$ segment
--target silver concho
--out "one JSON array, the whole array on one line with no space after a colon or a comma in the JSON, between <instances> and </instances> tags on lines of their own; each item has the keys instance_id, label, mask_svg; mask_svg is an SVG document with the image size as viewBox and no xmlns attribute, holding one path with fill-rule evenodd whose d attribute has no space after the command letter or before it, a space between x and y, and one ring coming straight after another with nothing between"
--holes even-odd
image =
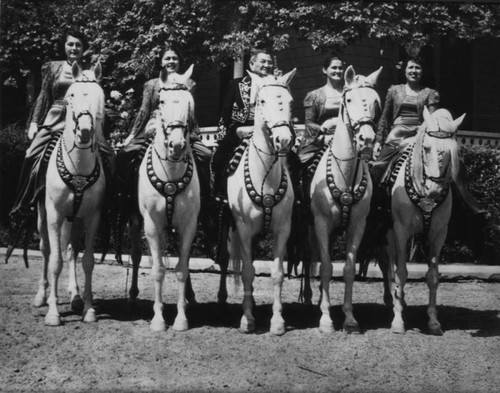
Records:
<instances>
[{"instance_id":1,"label":"silver concho","mask_svg":"<svg viewBox=\"0 0 500 393\"><path fill-rule=\"evenodd\" d=\"M348 206L352 204L353 202L353 195L347 192L343 192L340 196L340 201L342 205Z\"/></svg>"},{"instance_id":2,"label":"silver concho","mask_svg":"<svg viewBox=\"0 0 500 393\"><path fill-rule=\"evenodd\" d=\"M85 188L85 187L88 183L86 177L77 175L76 177L75 175L71 181L71 183L75 189L79 191Z\"/></svg>"},{"instance_id":3,"label":"silver concho","mask_svg":"<svg viewBox=\"0 0 500 393\"><path fill-rule=\"evenodd\" d=\"M264 207L272 207L274 204L274 196L269 194L267 194L263 196L262 203Z\"/></svg>"},{"instance_id":4,"label":"silver concho","mask_svg":"<svg viewBox=\"0 0 500 393\"><path fill-rule=\"evenodd\" d=\"M168 183L164 186L164 190L165 194L170 195L174 195L177 191L177 187L175 183Z\"/></svg>"},{"instance_id":5,"label":"silver concho","mask_svg":"<svg viewBox=\"0 0 500 393\"><path fill-rule=\"evenodd\" d=\"M425 212L432 212L434 208L435 208L437 204L433 199L427 198L422 198L419 203L418 206Z\"/></svg>"}]
</instances>

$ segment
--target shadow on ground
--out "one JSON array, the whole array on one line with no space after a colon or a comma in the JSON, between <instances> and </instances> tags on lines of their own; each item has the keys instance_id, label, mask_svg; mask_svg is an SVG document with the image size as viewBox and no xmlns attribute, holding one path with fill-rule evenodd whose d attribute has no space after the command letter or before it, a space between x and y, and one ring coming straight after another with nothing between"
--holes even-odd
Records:
<instances>
[{"instance_id":1,"label":"shadow on ground","mask_svg":"<svg viewBox=\"0 0 500 393\"><path fill-rule=\"evenodd\" d=\"M438 317L444 330L476 330L470 334L475 337L483 337L500 336L500 319L498 310L486 310L478 311L460 307L444 306L438 306ZM197 303L188 306L187 315L191 328L197 328L205 326L216 327L238 328L242 312L241 304L219 304L215 302ZM120 299L95 299L95 306L100 319L111 319L121 321L132 321L143 320L149 322L153 317L153 301L140 299L133 302L122 298ZM393 313L391 309L381 304L371 303L354 304L354 314L358 321L362 332L379 329L390 329ZM318 328L321 313L318 306L298 303L285 303L283 307L283 316L288 330ZM426 333L428 320L426 306L408 306L403 313L407 330L419 330ZM265 333L269 331L272 312L272 304L254 306L254 314L256 322L256 333ZM341 305L331 307L331 315L335 330L341 330L344 319L344 315ZM164 304L164 317L167 324L172 326L177 312L176 304Z\"/></svg>"}]
</instances>

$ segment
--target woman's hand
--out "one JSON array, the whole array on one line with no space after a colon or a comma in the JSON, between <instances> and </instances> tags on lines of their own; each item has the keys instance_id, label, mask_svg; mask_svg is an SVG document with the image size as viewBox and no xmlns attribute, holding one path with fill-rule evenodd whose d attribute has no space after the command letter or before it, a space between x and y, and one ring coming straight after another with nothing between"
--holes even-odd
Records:
<instances>
[{"instance_id":1,"label":"woman's hand","mask_svg":"<svg viewBox=\"0 0 500 393\"><path fill-rule=\"evenodd\" d=\"M380 142L376 142L374 145L373 152L373 160L376 160L379 155L382 148L382 144Z\"/></svg>"},{"instance_id":2,"label":"woman's hand","mask_svg":"<svg viewBox=\"0 0 500 393\"><path fill-rule=\"evenodd\" d=\"M38 132L38 127L37 123L30 123L30 125L28 131L28 136L29 140L33 140L33 139Z\"/></svg>"},{"instance_id":3,"label":"woman's hand","mask_svg":"<svg viewBox=\"0 0 500 393\"><path fill-rule=\"evenodd\" d=\"M129 134L125 140L123 142L120 147L123 147L128 145L132 140L134 136L135 135Z\"/></svg>"},{"instance_id":4,"label":"woman's hand","mask_svg":"<svg viewBox=\"0 0 500 393\"><path fill-rule=\"evenodd\" d=\"M330 131L333 131L336 127L338 119L339 118L332 118L325 120L321 126L321 131L327 133Z\"/></svg>"},{"instance_id":5,"label":"woman's hand","mask_svg":"<svg viewBox=\"0 0 500 393\"><path fill-rule=\"evenodd\" d=\"M252 136L253 132L253 126L242 126L237 128L236 132L239 138L242 139L248 138Z\"/></svg>"}]
</instances>

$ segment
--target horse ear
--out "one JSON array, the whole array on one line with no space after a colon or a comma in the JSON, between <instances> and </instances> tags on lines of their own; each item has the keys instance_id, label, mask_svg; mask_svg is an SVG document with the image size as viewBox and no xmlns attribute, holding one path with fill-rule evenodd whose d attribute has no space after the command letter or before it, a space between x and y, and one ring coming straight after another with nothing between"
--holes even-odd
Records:
<instances>
[{"instance_id":1,"label":"horse ear","mask_svg":"<svg viewBox=\"0 0 500 393\"><path fill-rule=\"evenodd\" d=\"M192 64L185 73L181 75L182 79L186 81L190 78L193 72L194 66L194 64Z\"/></svg>"},{"instance_id":2,"label":"horse ear","mask_svg":"<svg viewBox=\"0 0 500 393\"><path fill-rule=\"evenodd\" d=\"M72 66L72 74L75 79L82 73L82 69L80 65L75 61Z\"/></svg>"},{"instance_id":3,"label":"horse ear","mask_svg":"<svg viewBox=\"0 0 500 393\"><path fill-rule=\"evenodd\" d=\"M354 69L351 64L346 70L345 73L345 81L347 86L348 86L355 82L355 80L356 74Z\"/></svg>"},{"instance_id":4,"label":"horse ear","mask_svg":"<svg viewBox=\"0 0 500 393\"><path fill-rule=\"evenodd\" d=\"M102 67L100 61L98 61L97 64L94 65L92 69L97 80L101 80L100 79L102 75Z\"/></svg>"},{"instance_id":5,"label":"horse ear","mask_svg":"<svg viewBox=\"0 0 500 393\"><path fill-rule=\"evenodd\" d=\"M383 67L381 66L380 68L369 75L365 78L365 81L369 83L371 86L375 86L377 82L377 80L382 71Z\"/></svg>"},{"instance_id":6,"label":"horse ear","mask_svg":"<svg viewBox=\"0 0 500 393\"><path fill-rule=\"evenodd\" d=\"M280 78L281 81L288 86L291 81L293 78L297 70L295 67L293 70L282 76Z\"/></svg>"},{"instance_id":7,"label":"horse ear","mask_svg":"<svg viewBox=\"0 0 500 393\"><path fill-rule=\"evenodd\" d=\"M465 113L458 118L453 121L453 125L455 130L457 130L459 126L460 126L464 119L466 115L466 113Z\"/></svg>"}]
</instances>

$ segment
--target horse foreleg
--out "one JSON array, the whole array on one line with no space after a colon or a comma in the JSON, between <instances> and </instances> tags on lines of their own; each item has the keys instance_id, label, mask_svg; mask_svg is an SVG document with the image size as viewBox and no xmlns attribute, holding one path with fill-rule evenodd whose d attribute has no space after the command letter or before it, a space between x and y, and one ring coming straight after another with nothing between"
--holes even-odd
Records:
<instances>
[{"instance_id":1,"label":"horse foreleg","mask_svg":"<svg viewBox=\"0 0 500 393\"><path fill-rule=\"evenodd\" d=\"M154 306L153 304L154 315L150 326L153 331L166 331L166 325L163 316L163 311L162 292L165 273L165 268L161 253L161 238L163 231L160 229L164 226L155 223L151 217L144 217L144 228L151 252L152 264L152 273L154 281Z\"/></svg>"},{"instance_id":2,"label":"horse foreleg","mask_svg":"<svg viewBox=\"0 0 500 393\"><path fill-rule=\"evenodd\" d=\"M85 250L82 259L82 265L85 275L84 294L83 322L96 322L97 320L95 309L93 307L92 277L95 263L94 252L94 237L99 225L100 212L96 212L92 217L89 217L87 221L87 232L85 238Z\"/></svg>"},{"instance_id":3,"label":"horse foreleg","mask_svg":"<svg viewBox=\"0 0 500 393\"><path fill-rule=\"evenodd\" d=\"M273 315L271 320L270 333L277 335L281 335L285 333L285 322L282 316L282 309L283 309L281 297L282 297L282 289L284 277L283 261L288 237L290 233L290 223L281 223L278 229L278 233L274 236L273 245L273 263L271 269L271 276L273 284Z\"/></svg>"},{"instance_id":4,"label":"horse foreleg","mask_svg":"<svg viewBox=\"0 0 500 393\"><path fill-rule=\"evenodd\" d=\"M46 292L49 285L47 277L48 273L48 267L50 255L50 247L47 229L46 215L45 208L42 204L39 204L38 225L38 229L40 236L40 248L43 258L43 264L42 273L39 281L38 290L33 301L33 305L36 307L41 307L47 304Z\"/></svg>"},{"instance_id":5,"label":"horse foreleg","mask_svg":"<svg viewBox=\"0 0 500 393\"><path fill-rule=\"evenodd\" d=\"M191 247L196 231L196 221L194 221L180 231L179 236L179 259L176 268L176 274L178 287L177 315L172 328L177 331L184 331L188 329L188 321L186 315L186 306L188 302L186 298L187 284L188 279L190 283L189 272L189 260Z\"/></svg>"},{"instance_id":6,"label":"horse foreleg","mask_svg":"<svg viewBox=\"0 0 500 393\"><path fill-rule=\"evenodd\" d=\"M138 274L140 263L142 258L141 239L141 231L140 218L134 214L131 218L129 222L129 238L131 242L132 275L131 286L129 292L130 299L133 301L137 298L139 294L138 283Z\"/></svg>"},{"instance_id":7,"label":"horse foreleg","mask_svg":"<svg viewBox=\"0 0 500 393\"><path fill-rule=\"evenodd\" d=\"M347 232L347 243L346 262L344 266L344 279L345 285L343 309L345 315L345 319L343 326L344 331L348 333L359 333L360 330L359 325L353 314L353 306L352 302L353 294L353 288L356 271L355 266L358 248L361 242L365 227L365 219L353 216Z\"/></svg>"},{"instance_id":8,"label":"horse foreleg","mask_svg":"<svg viewBox=\"0 0 500 393\"><path fill-rule=\"evenodd\" d=\"M68 261L69 274L68 287L68 291L70 294L70 300L71 308L74 312L79 313L83 312L84 307L84 303L80 295L77 279L76 264L79 251L78 249L80 240L83 233L83 221L80 219L75 219L73 223L65 221L61 230L61 244L62 250L66 250L64 259Z\"/></svg>"},{"instance_id":9,"label":"horse foreleg","mask_svg":"<svg viewBox=\"0 0 500 393\"><path fill-rule=\"evenodd\" d=\"M393 231L395 243L397 265L395 274L394 297L394 307L393 305L394 317L391 326L391 331L394 333L405 333L405 328L402 314L405 306L404 293L404 286L406 282L408 273L406 264L407 254L407 246L409 235L405 227L398 222L394 223L394 231Z\"/></svg>"},{"instance_id":10,"label":"horse foreleg","mask_svg":"<svg viewBox=\"0 0 500 393\"><path fill-rule=\"evenodd\" d=\"M218 258L216 262L219 264L220 270L220 279L219 288L217 296L219 304L225 304L227 300L228 295L226 283L227 281L227 275L229 260L229 254L227 244L229 225L224 223L221 230L223 235L220 237L226 241L225 247L220 246L220 250L218 254Z\"/></svg>"},{"instance_id":11,"label":"horse foreleg","mask_svg":"<svg viewBox=\"0 0 500 393\"><path fill-rule=\"evenodd\" d=\"M320 307L322 314L319 328L321 332L329 333L333 332L334 329L332 320L330 316L330 302L329 289L333 271L332 263L330 258L329 245L330 234L332 229L330 221L316 215L314 224L321 265L320 267L321 297Z\"/></svg>"},{"instance_id":12,"label":"horse foreleg","mask_svg":"<svg viewBox=\"0 0 500 393\"><path fill-rule=\"evenodd\" d=\"M429 251L428 271L426 277L429 290L429 302L427 312L429 319L428 325L429 333L433 335L442 335L443 333L441 326L437 318L437 290L439 283L439 272L438 268L440 253L447 235L447 226L437 231L430 231L428 240L429 246Z\"/></svg>"},{"instance_id":13,"label":"horse foreleg","mask_svg":"<svg viewBox=\"0 0 500 393\"><path fill-rule=\"evenodd\" d=\"M49 326L59 326L61 321L57 306L58 302L58 280L63 266L60 240L61 232L61 228L64 217L58 215L54 208L47 209L47 224L50 247L50 253L48 270L50 277L50 293L47 301L49 308L45 318L45 324Z\"/></svg>"},{"instance_id":14,"label":"horse foreleg","mask_svg":"<svg viewBox=\"0 0 500 393\"><path fill-rule=\"evenodd\" d=\"M380 249L378 256L378 260L380 269L382 273L383 279L383 285L384 291L383 298L385 306L393 307L393 297L394 275L394 262L396 259L393 236L392 230L389 230L386 235L387 239L387 246Z\"/></svg>"},{"instance_id":15,"label":"horse foreleg","mask_svg":"<svg viewBox=\"0 0 500 393\"><path fill-rule=\"evenodd\" d=\"M253 282L255 275L255 268L253 264L251 249L252 238L252 234L246 229L244 225L238 225L238 229L232 241L238 242L239 249L242 261L242 277L244 292L242 307L243 309L243 315L240 322L240 331L247 333L251 332L255 330L255 321L252 308L254 304L253 297Z\"/></svg>"}]
</instances>

